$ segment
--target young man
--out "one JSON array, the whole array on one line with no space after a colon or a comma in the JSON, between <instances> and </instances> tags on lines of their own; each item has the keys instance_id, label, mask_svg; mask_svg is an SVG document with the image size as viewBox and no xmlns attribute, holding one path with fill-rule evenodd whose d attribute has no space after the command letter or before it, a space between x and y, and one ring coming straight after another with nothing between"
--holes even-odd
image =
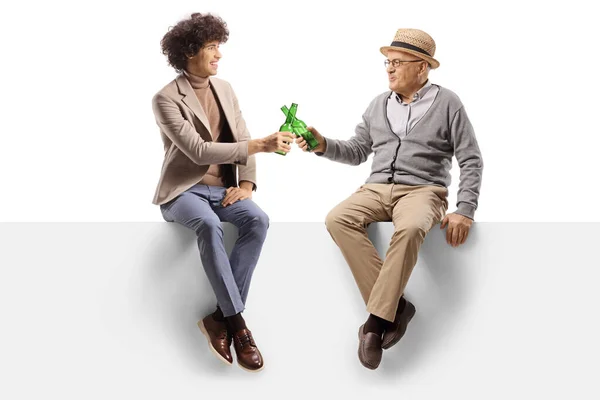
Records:
<instances>
[{"instance_id":1,"label":"young man","mask_svg":"<svg viewBox=\"0 0 600 400\"><path fill-rule=\"evenodd\" d=\"M400 340L416 310L413 304L403 297L404 290L417 259L419 249L426 235L435 224L443 220L441 228L448 226L447 241L453 246L458 246L466 240L477 207L483 167L482 157L473 130L461 101L452 91L431 83L428 79L429 69L439 67L439 62L435 58L435 41L426 33L416 29L399 29L391 45L379 49L387 57L385 64L389 81L389 90L376 97L363 115L363 120L356 128L356 135L348 140L325 139L315 128L310 128L319 143L315 153L331 160L353 165L365 162L370 153L374 152L372 172L364 185L330 212L326 219L327 229L342 252L351 269L370 314L366 322L359 329L359 359L364 366L371 369L377 368L382 358L382 349L388 349ZM395 230L384 262L381 258L368 238L366 228L372 222L393 220ZM457 158L460 169L460 181L456 211L443 217L448 207L447 196L453 155ZM297 144L306 151L306 142L299 137Z\"/></svg>"},{"instance_id":2,"label":"young man","mask_svg":"<svg viewBox=\"0 0 600 400\"><path fill-rule=\"evenodd\" d=\"M159 206L165 220L179 223L195 231L202 263L216 297L218 305L216 311L197 323L207 338L211 349L218 358L229 364L233 363L230 347L233 342L239 366L250 371L260 371L264 366L263 358L242 316L253 272L261 252L269 224L268 216L251 200L253 192L256 188L255 153L280 151L289 152L293 134L278 132L261 139L251 139L232 88L226 81L215 78L221 57L220 44L227 42L229 30L221 18L208 14L193 13L190 18L179 22L166 33L161 42L162 52L179 75L154 96L152 103L165 151L163 166L153 202ZM239 229L239 235L229 259L225 252L221 221L231 222Z\"/></svg>"}]
</instances>

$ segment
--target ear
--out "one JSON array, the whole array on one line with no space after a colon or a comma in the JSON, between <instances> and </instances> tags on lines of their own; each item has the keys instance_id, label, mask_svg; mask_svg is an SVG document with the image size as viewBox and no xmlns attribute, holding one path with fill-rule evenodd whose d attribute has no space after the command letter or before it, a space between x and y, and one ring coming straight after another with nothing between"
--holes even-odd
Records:
<instances>
[{"instance_id":1,"label":"ear","mask_svg":"<svg viewBox=\"0 0 600 400\"><path fill-rule=\"evenodd\" d=\"M200 50L195 53L190 52L186 52L185 55L187 59L191 59L198 55L200 52Z\"/></svg>"}]
</instances>

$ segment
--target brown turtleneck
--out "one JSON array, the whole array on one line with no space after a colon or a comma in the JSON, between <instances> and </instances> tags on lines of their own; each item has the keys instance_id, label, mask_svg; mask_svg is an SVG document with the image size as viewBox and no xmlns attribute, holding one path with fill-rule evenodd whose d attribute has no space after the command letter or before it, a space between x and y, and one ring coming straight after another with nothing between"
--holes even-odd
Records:
<instances>
[{"instance_id":1,"label":"brown turtleneck","mask_svg":"<svg viewBox=\"0 0 600 400\"><path fill-rule=\"evenodd\" d=\"M206 78L191 74L186 71L185 75L192 87L208 119L212 136L214 142L217 142L221 134L225 118L222 110L214 94L208 76ZM225 187L225 182L222 170L217 163L209 166L208 170L199 183L214 186Z\"/></svg>"}]
</instances>

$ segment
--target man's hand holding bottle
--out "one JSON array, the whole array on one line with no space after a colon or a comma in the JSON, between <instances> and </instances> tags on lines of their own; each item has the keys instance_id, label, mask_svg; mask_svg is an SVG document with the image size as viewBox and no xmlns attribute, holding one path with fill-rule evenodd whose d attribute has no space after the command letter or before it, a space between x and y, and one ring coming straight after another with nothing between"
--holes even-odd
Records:
<instances>
[{"instance_id":1,"label":"man's hand holding bottle","mask_svg":"<svg viewBox=\"0 0 600 400\"><path fill-rule=\"evenodd\" d=\"M308 126L306 129L311 132L315 139L319 144L310 151L312 152L325 152L326 148L326 144L325 140L321 134L313 127ZM297 137L295 140L297 144L303 151L307 152L309 151L308 147L308 143L306 141L303 137Z\"/></svg>"}]
</instances>

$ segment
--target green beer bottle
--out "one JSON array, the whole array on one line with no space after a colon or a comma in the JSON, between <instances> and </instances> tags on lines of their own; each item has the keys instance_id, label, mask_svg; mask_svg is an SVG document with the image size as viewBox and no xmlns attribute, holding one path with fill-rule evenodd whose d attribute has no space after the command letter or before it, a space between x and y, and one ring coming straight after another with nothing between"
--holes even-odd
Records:
<instances>
[{"instance_id":1,"label":"green beer bottle","mask_svg":"<svg viewBox=\"0 0 600 400\"><path fill-rule=\"evenodd\" d=\"M295 113L294 114L290 113L286 113L286 120L285 122L279 129L280 132L294 132L294 129L292 123L293 122ZM277 154L284 155L288 154L282 151L276 151Z\"/></svg>"},{"instance_id":2,"label":"green beer bottle","mask_svg":"<svg viewBox=\"0 0 600 400\"><path fill-rule=\"evenodd\" d=\"M292 125L294 134L299 137L303 137L307 143L308 150L311 151L318 146L318 142L315 138L313 134L307 129L307 125L301 120L296 117L296 113L298 105L293 102L290 110L284 105L281 109L283 113L287 116L291 113L293 117Z\"/></svg>"}]
</instances>

